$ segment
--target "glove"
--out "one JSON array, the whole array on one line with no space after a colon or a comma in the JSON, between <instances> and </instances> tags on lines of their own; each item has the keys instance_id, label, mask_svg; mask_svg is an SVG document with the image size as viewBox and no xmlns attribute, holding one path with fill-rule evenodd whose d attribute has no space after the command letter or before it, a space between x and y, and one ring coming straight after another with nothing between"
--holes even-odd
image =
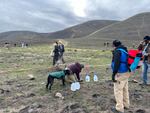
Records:
<instances>
[{"instance_id":1,"label":"glove","mask_svg":"<svg viewBox=\"0 0 150 113\"><path fill-rule=\"evenodd\" d=\"M115 73L113 73L112 76L112 80L113 82L117 82L117 80L115 80Z\"/></svg>"}]
</instances>

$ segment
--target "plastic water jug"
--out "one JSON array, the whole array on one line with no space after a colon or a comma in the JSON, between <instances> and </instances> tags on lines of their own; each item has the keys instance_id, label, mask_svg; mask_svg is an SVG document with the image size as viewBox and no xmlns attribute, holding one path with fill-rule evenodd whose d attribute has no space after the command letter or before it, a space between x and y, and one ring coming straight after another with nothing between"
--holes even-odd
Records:
<instances>
[{"instance_id":1,"label":"plastic water jug","mask_svg":"<svg viewBox=\"0 0 150 113\"><path fill-rule=\"evenodd\" d=\"M86 83L87 82L90 82L90 76L87 74L85 78Z\"/></svg>"},{"instance_id":2,"label":"plastic water jug","mask_svg":"<svg viewBox=\"0 0 150 113\"><path fill-rule=\"evenodd\" d=\"M80 83L78 82L75 83L76 90L79 90L80 88Z\"/></svg>"},{"instance_id":3,"label":"plastic water jug","mask_svg":"<svg viewBox=\"0 0 150 113\"><path fill-rule=\"evenodd\" d=\"M94 74L93 79L96 83L98 80L98 78L96 74Z\"/></svg>"},{"instance_id":4,"label":"plastic water jug","mask_svg":"<svg viewBox=\"0 0 150 113\"><path fill-rule=\"evenodd\" d=\"M76 91L76 86L75 85L77 84L73 83L71 85L71 91Z\"/></svg>"}]
</instances>

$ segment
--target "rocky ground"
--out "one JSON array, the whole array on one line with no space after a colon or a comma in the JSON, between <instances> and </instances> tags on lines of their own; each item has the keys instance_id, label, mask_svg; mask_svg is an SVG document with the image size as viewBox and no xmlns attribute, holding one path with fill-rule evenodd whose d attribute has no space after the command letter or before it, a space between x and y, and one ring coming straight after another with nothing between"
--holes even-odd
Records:
<instances>
[{"instance_id":1,"label":"rocky ground","mask_svg":"<svg viewBox=\"0 0 150 113\"><path fill-rule=\"evenodd\" d=\"M71 54L68 52L75 52L71 49L68 49L65 58L68 58L68 62L72 61L73 55L79 61L84 63L93 64L98 67L91 67L89 71L93 72L96 70L99 81L95 82L92 80L88 83L84 81L85 75L85 70L82 71L82 75L83 81L81 84L81 88L79 91L73 92L70 89L70 83L63 87L60 80L55 80L54 84L51 91L46 91L45 87L47 76L49 72L54 70L49 66L48 57L47 51L43 52L38 48L36 51L35 47L29 54L29 49L28 51L24 50L24 53L20 53L20 49L9 51L5 51L1 50L0 59L0 68L1 66L0 73L0 113L111 113L110 108L115 105L115 101L113 91L113 83L110 81L111 77L111 72L108 70L106 71L107 66L102 67L105 62L110 62L110 56L105 52L102 54L97 51L92 51L92 57L90 57L90 54L86 51L81 50L77 50L78 56L77 58L75 53ZM129 80L129 88L131 107L127 110L125 110L125 113L150 113L150 86L142 86L137 83L132 82L133 75ZM54 96L57 92L61 93L64 99ZM139 76L141 72L138 71L136 79L141 82L141 77ZM103 63L101 67L97 66L99 62ZM33 78L30 77L29 74L33 75Z\"/></svg>"}]
</instances>

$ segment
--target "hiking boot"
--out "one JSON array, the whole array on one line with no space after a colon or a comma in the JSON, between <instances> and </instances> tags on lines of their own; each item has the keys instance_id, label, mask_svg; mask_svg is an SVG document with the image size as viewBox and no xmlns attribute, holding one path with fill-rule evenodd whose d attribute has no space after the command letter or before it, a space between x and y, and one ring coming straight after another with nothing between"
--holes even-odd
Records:
<instances>
[{"instance_id":1,"label":"hiking boot","mask_svg":"<svg viewBox=\"0 0 150 113\"><path fill-rule=\"evenodd\" d=\"M111 110L113 113L124 113L120 111L119 111L114 107L112 107Z\"/></svg>"}]
</instances>

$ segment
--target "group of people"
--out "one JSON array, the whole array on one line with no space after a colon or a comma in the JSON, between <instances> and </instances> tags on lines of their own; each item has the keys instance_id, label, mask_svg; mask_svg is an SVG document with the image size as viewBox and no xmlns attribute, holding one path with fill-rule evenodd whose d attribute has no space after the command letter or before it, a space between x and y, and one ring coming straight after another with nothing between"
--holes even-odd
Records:
<instances>
[{"instance_id":1,"label":"group of people","mask_svg":"<svg viewBox=\"0 0 150 113\"><path fill-rule=\"evenodd\" d=\"M63 56L63 55L65 51L64 44L63 45L62 41L58 40L60 41L57 41L55 42L53 50L51 51L51 55L53 58L53 65L55 65L59 62L57 61L62 61L60 62L65 63Z\"/></svg>"},{"instance_id":2,"label":"group of people","mask_svg":"<svg viewBox=\"0 0 150 113\"><path fill-rule=\"evenodd\" d=\"M71 74L70 76L66 76L65 79L67 82L72 83L78 81L82 81L80 75L81 70L84 68L84 65L79 63L80 62L74 62L76 63L71 63L67 65L66 64L66 68L68 68L70 70ZM53 47L54 47L52 51L51 50L51 55L53 58L53 66L58 66L58 65L60 62L65 63L63 56L65 51L65 49L64 45L60 39L59 41L57 41L55 42ZM76 76L73 75L75 74Z\"/></svg>"},{"instance_id":3,"label":"group of people","mask_svg":"<svg viewBox=\"0 0 150 113\"><path fill-rule=\"evenodd\" d=\"M111 64L113 73L112 74L112 80L114 83L114 93L116 101L116 106L111 109L113 113L124 113L124 109L128 109L130 105L128 87L128 79L130 76L133 70L130 68L129 67L128 60L129 58L128 51L127 47L124 46L121 41L117 40L114 40L112 44L114 49L112 52L113 55ZM143 85L147 85L148 83L148 79L147 75L148 71L148 66L150 63L150 36L146 36L142 39L144 40L139 44L138 49L142 55L143 63L143 72L142 70ZM71 83L76 81L75 76L72 74L75 74L78 81L80 81L81 80L80 75L81 70L84 68L84 65L77 62L75 63L69 64L67 67L70 71L72 75L73 76L66 76L66 81L71 82ZM64 46L61 42L56 42L53 52L54 52L53 65L55 65L59 59L61 59L63 61Z\"/></svg>"},{"instance_id":4,"label":"group of people","mask_svg":"<svg viewBox=\"0 0 150 113\"><path fill-rule=\"evenodd\" d=\"M129 100L128 83L128 78L130 77L131 73L129 72L133 71L129 68L128 63L128 52L127 47L123 46L121 41L117 40L114 40L112 46L113 44L114 50L113 50L112 67L113 72L112 76L112 80L114 83L114 93L116 101L116 106L111 109L114 113L124 113L124 109L128 109L130 104ZM146 85L148 84L148 79L147 74L148 70L148 66L150 63L150 36L145 36L139 46L138 49L140 48L140 49L142 53L143 59L143 69L142 73L143 83L141 84Z\"/></svg>"}]
</instances>

